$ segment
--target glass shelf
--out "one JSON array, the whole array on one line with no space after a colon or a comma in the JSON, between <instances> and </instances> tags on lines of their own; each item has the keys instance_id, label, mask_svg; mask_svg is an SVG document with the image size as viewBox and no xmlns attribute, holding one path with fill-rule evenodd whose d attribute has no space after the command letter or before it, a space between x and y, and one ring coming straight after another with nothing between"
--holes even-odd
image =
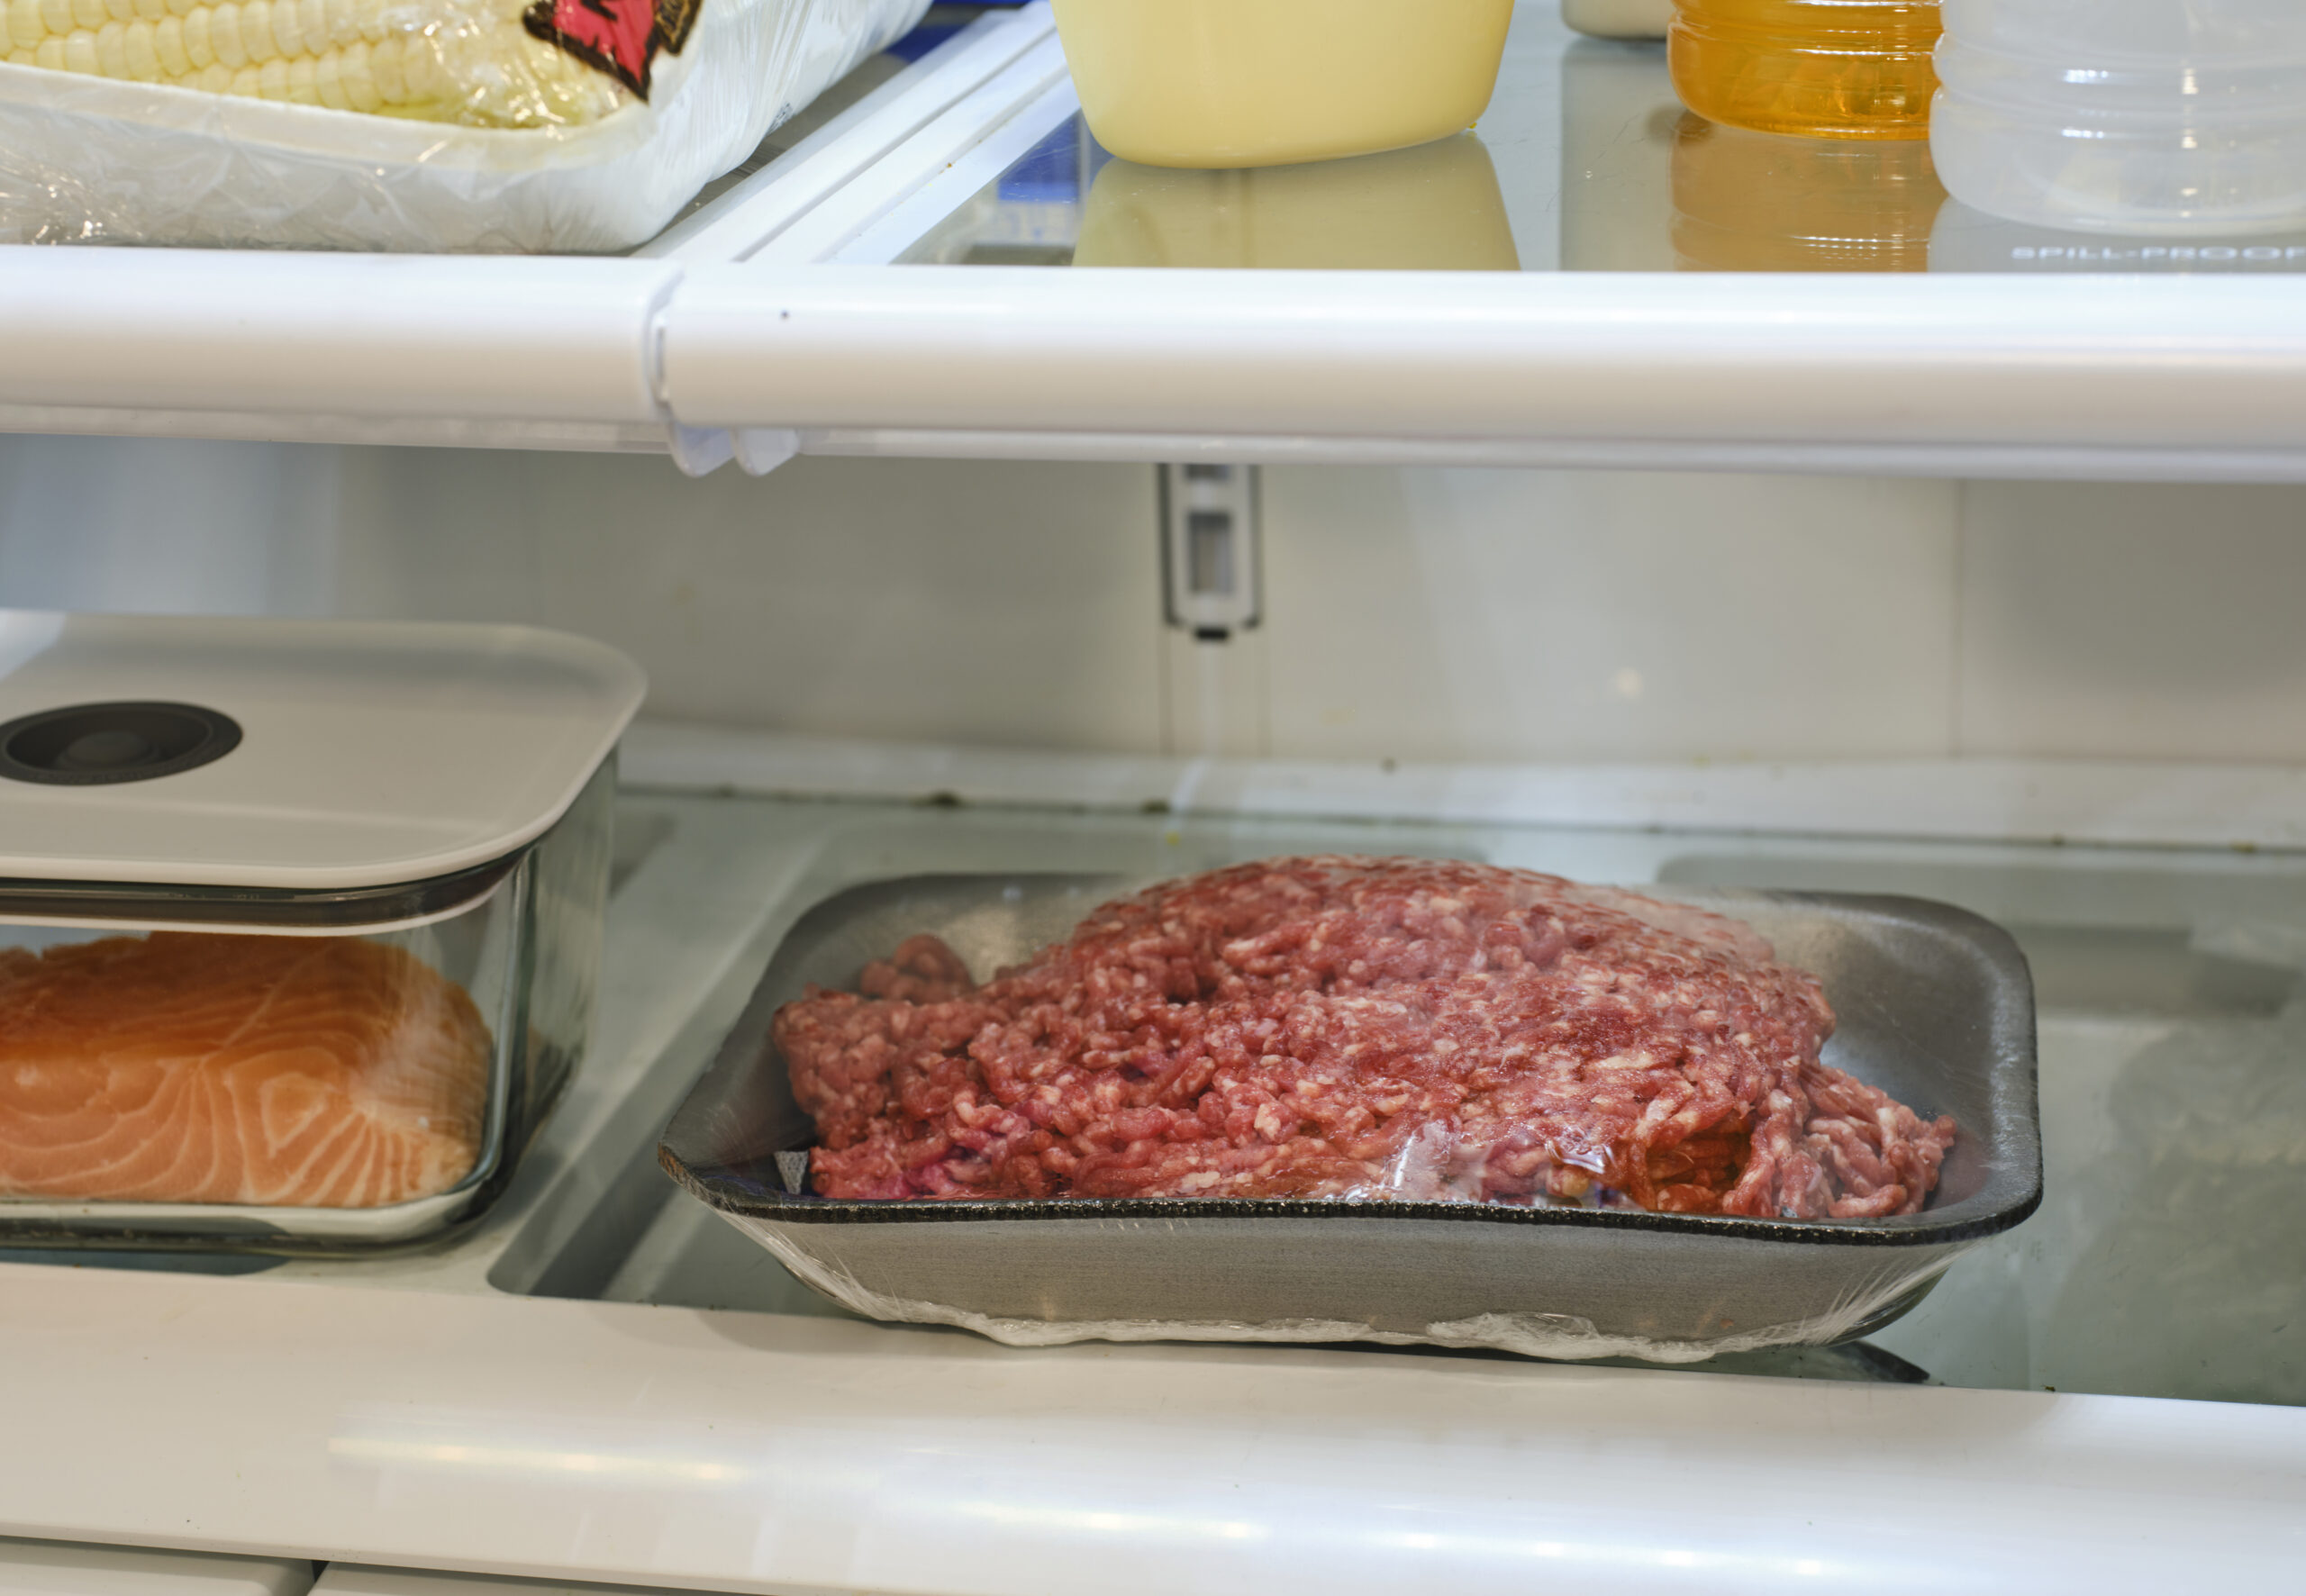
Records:
<instances>
[{"instance_id":1,"label":"glass shelf","mask_svg":"<svg viewBox=\"0 0 2306 1596\"><path fill-rule=\"evenodd\" d=\"M505 1201L468 1232L391 1258L289 1261L236 1279L152 1260L51 1253L0 1258L0 1394L14 1444L0 1460L12 1525L46 1536L141 1545L212 1475L222 1435L248 1469L198 1499L208 1547L413 1568L483 1566L579 1588L954 1590L953 1568L1021 1570L1003 1589L1074 1589L1087 1552L1112 1596L1310 1586L1343 1591L1596 1583L1665 1570L1643 1590L2292 1588L2306 1419L2306 1233L2293 1220L2306 1081L2306 860L2275 850L1942 843L1550 826L1301 820L1265 813L704 796L658 789L622 804L596 1044ZM1918 1309L1864 1345L1758 1353L1692 1370L1560 1369L1502 1356L1354 1345L1000 1347L954 1327L865 1323L840 1313L664 1176L658 1133L721 1044L774 949L807 906L863 880L953 869L1185 872L1276 852L1323 848L1448 854L1603 879L1917 893L1966 904L2012 928L2037 970L2047 1202L2035 1219L1962 1259ZM755 778L818 767L731 744ZM1059 784L1041 757L1000 778Z\"/></svg>"},{"instance_id":2,"label":"glass shelf","mask_svg":"<svg viewBox=\"0 0 2306 1596\"><path fill-rule=\"evenodd\" d=\"M1412 150L1303 167L1219 173L1155 170L1112 161L1087 134L1045 4L976 14L917 63L878 62L855 76L633 258L568 258L8 248L0 281L10 358L0 368L0 431L669 452L685 471L768 470L797 454L1745 470L2185 482L2306 480L2292 397L2306 367L2297 295L2306 237L2144 242L1989 222L1944 197L1923 144L1846 146L1735 132L1690 119L1670 92L1661 50L1577 39L1549 0L1522 0L1495 99L1471 133ZM1318 271L1047 271L1144 264ZM1739 276L1700 289L1682 277L1707 268ZM2088 289L2030 278L2095 273Z\"/></svg>"},{"instance_id":3,"label":"glass shelf","mask_svg":"<svg viewBox=\"0 0 2306 1596\"><path fill-rule=\"evenodd\" d=\"M1056 122L988 181L960 162L944 186L944 214L894 253L898 264L1433 270L2290 273L2306 270L2306 235L2132 239L2002 222L1951 200L1935 173L1929 141L1844 141L1784 137L1716 126L1684 110L1673 93L1662 48L1575 39L1542 6L1523 6L1494 101L1475 131L1421 148L1347 160L1237 171L1167 171L1118 160L1098 146L1068 95L1050 109Z\"/></svg>"},{"instance_id":4,"label":"glass shelf","mask_svg":"<svg viewBox=\"0 0 2306 1596\"><path fill-rule=\"evenodd\" d=\"M2045 1202L2034 1218L1963 1256L1921 1304L1857 1347L1767 1350L1693 1366L1698 1372L2306 1406L2306 1230L2292 1220L2306 1111L2306 859L2285 852L1737 835L1719 832L1331 820L816 798L630 794L621 804L601 1045L512 1194L479 1225L422 1253L384 1259L280 1260L48 1251L0 1251L0 1265L65 1262L163 1275L261 1274L315 1284L615 1301L771 1316L826 1338L868 1342L875 1331L819 1297L663 1174L658 1134L734 1020L777 939L815 903L862 883L913 874L1062 870L1134 875L1179 875L1276 854L1342 851L1458 857L1638 885L1900 893L1957 904L2006 926L2030 961L2038 1006ZM954 1328L906 1331L1013 1360Z\"/></svg>"}]
</instances>

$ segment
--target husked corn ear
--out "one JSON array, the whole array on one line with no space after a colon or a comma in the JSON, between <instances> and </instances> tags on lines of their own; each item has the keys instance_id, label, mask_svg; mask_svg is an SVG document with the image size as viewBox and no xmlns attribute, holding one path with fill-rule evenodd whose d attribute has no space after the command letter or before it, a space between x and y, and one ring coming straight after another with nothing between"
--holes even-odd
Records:
<instances>
[{"instance_id":1,"label":"husked corn ear","mask_svg":"<svg viewBox=\"0 0 2306 1596\"><path fill-rule=\"evenodd\" d=\"M627 102L616 80L529 33L521 23L523 0L0 0L0 58L14 65L433 122L512 127L578 125L598 120Z\"/></svg>"}]
</instances>

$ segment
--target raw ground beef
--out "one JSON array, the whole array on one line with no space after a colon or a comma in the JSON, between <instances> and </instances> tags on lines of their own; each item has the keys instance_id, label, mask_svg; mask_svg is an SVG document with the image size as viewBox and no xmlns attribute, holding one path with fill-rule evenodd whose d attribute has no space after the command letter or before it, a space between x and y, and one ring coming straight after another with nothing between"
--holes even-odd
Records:
<instances>
[{"instance_id":1,"label":"raw ground beef","mask_svg":"<svg viewBox=\"0 0 2306 1596\"><path fill-rule=\"evenodd\" d=\"M772 1031L800 1102L819 1125L813 1189L834 1198L1294 1197L1632 1205L1666 1211L1842 1219L1917 1211L1956 1134L1818 1059L1834 1020L1816 978L1780 964L1751 928L1707 911L1518 870L1422 860L1312 857L1257 862L1158 886L1095 910L1071 938L981 986L936 938L916 936L862 975L863 995L813 990L777 1013Z\"/></svg>"}]
</instances>

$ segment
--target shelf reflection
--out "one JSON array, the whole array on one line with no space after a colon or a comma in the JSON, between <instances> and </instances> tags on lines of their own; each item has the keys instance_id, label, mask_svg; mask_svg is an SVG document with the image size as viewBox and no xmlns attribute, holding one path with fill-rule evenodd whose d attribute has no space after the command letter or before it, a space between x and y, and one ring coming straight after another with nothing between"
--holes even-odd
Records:
<instances>
[{"instance_id":1,"label":"shelf reflection","mask_svg":"<svg viewBox=\"0 0 2306 1596\"><path fill-rule=\"evenodd\" d=\"M1098 170L1084 209L1074 261L1076 266L1394 270L1519 270L1521 264L1493 164L1478 138L1466 134L1412 149L1335 161L1242 170L1186 170L1149 168L1115 159Z\"/></svg>"},{"instance_id":2,"label":"shelf reflection","mask_svg":"<svg viewBox=\"0 0 2306 1596\"><path fill-rule=\"evenodd\" d=\"M2173 240L2128 239L1994 220L1947 197L1931 141L1821 141L1716 126L1685 110L1675 93L1663 47L1548 37L1530 32L1524 12L1495 100L1475 132L1416 149L1334 162L1233 171L1170 170L1120 162L1098 146L1077 114L1065 119L996 178L959 201L898 257L927 264L1400 270L1937 272L2295 272L2306 270L2306 234Z\"/></svg>"},{"instance_id":3,"label":"shelf reflection","mask_svg":"<svg viewBox=\"0 0 2306 1596\"><path fill-rule=\"evenodd\" d=\"M1570 46L1561 56L1561 263L1565 269L1602 271L1882 271L1950 273L2288 273L2306 270L2306 234L2175 240L2084 233L1995 219L1947 197L1929 141L1837 141L1786 137L1713 125L1682 108L1660 50L1587 41Z\"/></svg>"},{"instance_id":4,"label":"shelf reflection","mask_svg":"<svg viewBox=\"0 0 2306 1596\"><path fill-rule=\"evenodd\" d=\"M1770 134L1720 126L1686 113L1676 125L1672 156L1673 244L1676 268L1683 270L1918 272L1929 269L1932 226L1947 195L1935 173L1929 144L1921 141L1843 141Z\"/></svg>"},{"instance_id":5,"label":"shelf reflection","mask_svg":"<svg viewBox=\"0 0 2306 1596\"><path fill-rule=\"evenodd\" d=\"M1929 257L1932 272L2097 274L2113 273L2255 275L2306 271L2306 232L2179 238L2074 231L2000 219L1948 199L1934 224Z\"/></svg>"},{"instance_id":6,"label":"shelf reflection","mask_svg":"<svg viewBox=\"0 0 2306 1596\"><path fill-rule=\"evenodd\" d=\"M1830 140L1778 135L1714 124L1681 107L1659 50L1574 45L1563 56L1563 186L1561 259L1566 269L1632 271L1920 271L1928 269L1932 225L1946 199L1925 141Z\"/></svg>"}]
</instances>

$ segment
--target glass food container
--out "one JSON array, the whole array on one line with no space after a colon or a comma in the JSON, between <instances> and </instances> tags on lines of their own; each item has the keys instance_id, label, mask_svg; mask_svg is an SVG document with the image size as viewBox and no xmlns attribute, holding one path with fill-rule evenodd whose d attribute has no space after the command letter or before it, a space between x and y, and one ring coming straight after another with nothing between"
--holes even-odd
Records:
<instances>
[{"instance_id":1,"label":"glass food container","mask_svg":"<svg viewBox=\"0 0 2306 1596\"><path fill-rule=\"evenodd\" d=\"M584 1051L592 1016L608 879L616 744L646 690L640 669L613 649L574 637L519 628L0 613L0 1244L332 1253L413 1244L477 1216L494 1201Z\"/></svg>"},{"instance_id":2,"label":"glass food container","mask_svg":"<svg viewBox=\"0 0 2306 1596\"><path fill-rule=\"evenodd\" d=\"M1085 115L1099 143L1122 159L1157 167L1231 168L1321 160L1411 147L1460 132L1480 117L1493 91L1513 11L1511 0L1054 0L1055 17Z\"/></svg>"}]
</instances>

